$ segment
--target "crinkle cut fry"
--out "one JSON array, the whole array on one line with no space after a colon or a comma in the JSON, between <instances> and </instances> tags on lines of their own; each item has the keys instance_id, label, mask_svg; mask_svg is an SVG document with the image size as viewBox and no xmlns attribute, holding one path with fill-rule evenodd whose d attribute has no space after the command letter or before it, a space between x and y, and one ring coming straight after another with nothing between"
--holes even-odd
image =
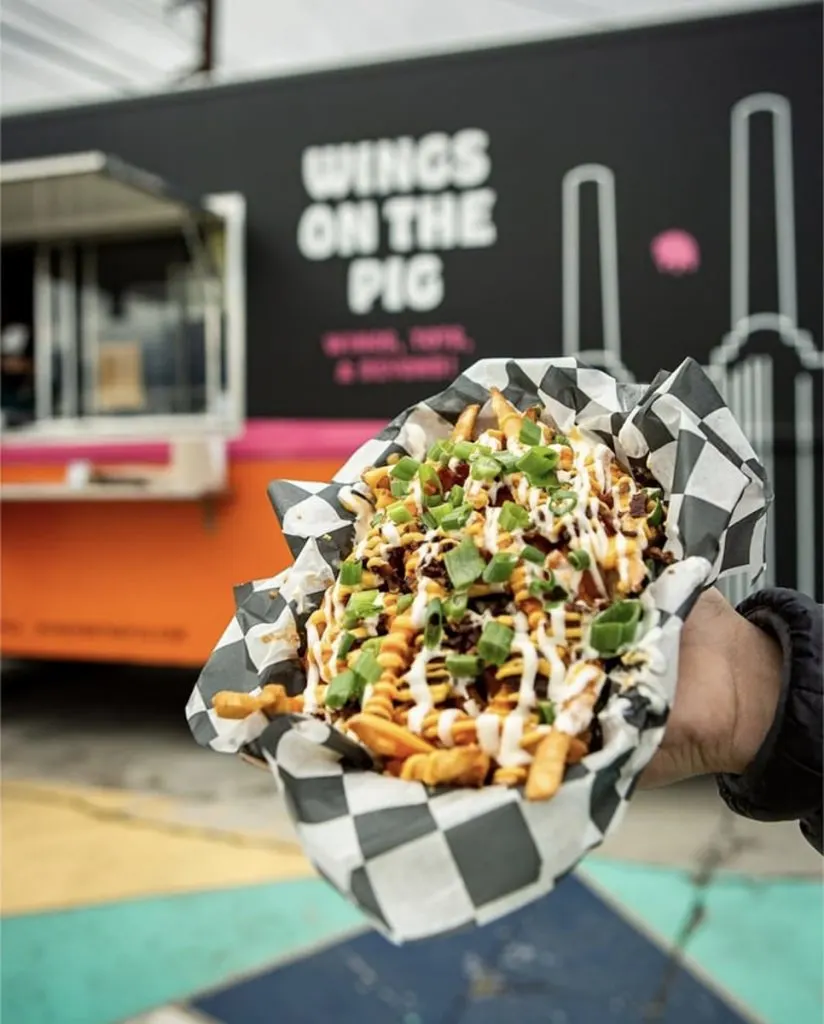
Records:
<instances>
[{"instance_id":1,"label":"crinkle cut fry","mask_svg":"<svg viewBox=\"0 0 824 1024\"><path fill-rule=\"evenodd\" d=\"M231 691L220 691L213 696L212 705L219 718L241 720L259 711L271 716L288 713L293 710L298 710L298 704L302 705L302 699L290 698L281 684L266 684L258 695Z\"/></svg>"},{"instance_id":2,"label":"crinkle cut fry","mask_svg":"<svg viewBox=\"0 0 824 1024\"><path fill-rule=\"evenodd\" d=\"M464 408L454 426L449 437L455 442L471 440L474 433L475 427L480 406L476 404L471 404Z\"/></svg>"},{"instance_id":3,"label":"crinkle cut fry","mask_svg":"<svg viewBox=\"0 0 824 1024\"><path fill-rule=\"evenodd\" d=\"M389 633L383 638L377 660L382 672L363 708L364 712L390 721L393 717L394 703L397 699L397 686L400 676L407 670L412 659L412 642L417 630L408 614L394 616Z\"/></svg>"},{"instance_id":4,"label":"crinkle cut fry","mask_svg":"<svg viewBox=\"0 0 824 1024\"><path fill-rule=\"evenodd\" d=\"M413 754L433 752L435 748L421 737L416 735L409 730L395 723L373 714L363 712L354 716L346 722L347 729L351 731L373 752L379 756L391 760L404 760Z\"/></svg>"},{"instance_id":5,"label":"crinkle cut fry","mask_svg":"<svg viewBox=\"0 0 824 1024\"><path fill-rule=\"evenodd\" d=\"M526 800L537 801L547 800L555 795L562 781L572 737L553 728L541 741L536 749L533 761L529 769L525 790Z\"/></svg>"},{"instance_id":6,"label":"crinkle cut fry","mask_svg":"<svg viewBox=\"0 0 824 1024\"><path fill-rule=\"evenodd\" d=\"M435 750L429 753L414 754L405 760L400 770L400 778L406 781L419 781L430 786L440 785L477 786L483 785L489 773L491 765L490 757L477 746L465 746L446 749Z\"/></svg>"},{"instance_id":7,"label":"crinkle cut fry","mask_svg":"<svg viewBox=\"0 0 824 1024\"><path fill-rule=\"evenodd\" d=\"M505 397L498 388L491 389L493 411L497 419L500 429L508 439L518 439L524 417Z\"/></svg>"}]
</instances>

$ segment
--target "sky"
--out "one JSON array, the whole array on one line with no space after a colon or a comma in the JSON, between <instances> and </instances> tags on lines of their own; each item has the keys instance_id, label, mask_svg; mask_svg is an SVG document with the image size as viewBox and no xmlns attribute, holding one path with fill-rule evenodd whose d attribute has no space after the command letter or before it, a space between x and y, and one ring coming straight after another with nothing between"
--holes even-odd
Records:
<instances>
[{"instance_id":1,"label":"sky","mask_svg":"<svg viewBox=\"0 0 824 1024\"><path fill-rule=\"evenodd\" d=\"M416 53L435 52L585 31L636 22L777 5L782 0L218 0L216 53L220 79L284 73ZM172 88L190 79L197 60L199 23L195 0L3 0L0 22L0 108L4 111L52 106Z\"/></svg>"}]
</instances>

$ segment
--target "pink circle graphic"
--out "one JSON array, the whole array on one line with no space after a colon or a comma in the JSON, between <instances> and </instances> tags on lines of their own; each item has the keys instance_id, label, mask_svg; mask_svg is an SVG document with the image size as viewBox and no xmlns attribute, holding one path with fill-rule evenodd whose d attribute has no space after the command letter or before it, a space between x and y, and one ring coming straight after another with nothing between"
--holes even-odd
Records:
<instances>
[{"instance_id":1,"label":"pink circle graphic","mask_svg":"<svg viewBox=\"0 0 824 1024\"><path fill-rule=\"evenodd\" d=\"M699 244L692 234L682 229L672 228L662 232L653 239L650 245L650 250L653 261L659 273L677 276L695 272L700 268L701 256Z\"/></svg>"}]
</instances>

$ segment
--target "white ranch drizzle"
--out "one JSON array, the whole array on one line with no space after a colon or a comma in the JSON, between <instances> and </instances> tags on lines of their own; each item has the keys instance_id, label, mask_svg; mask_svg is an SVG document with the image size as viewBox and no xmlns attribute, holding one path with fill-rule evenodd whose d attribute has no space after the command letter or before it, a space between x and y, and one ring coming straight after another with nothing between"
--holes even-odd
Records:
<instances>
[{"instance_id":1,"label":"white ranch drizzle","mask_svg":"<svg viewBox=\"0 0 824 1024\"><path fill-rule=\"evenodd\" d=\"M514 622L516 631L512 641L512 647L519 652L523 660L518 699L518 709L527 713L536 704L535 683L538 667L538 654L530 638L527 617L522 613L517 613Z\"/></svg>"},{"instance_id":2,"label":"white ranch drizzle","mask_svg":"<svg viewBox=\"0 0 824 1024\"><path fill-rule=\"evenodd\" d=\"M418 630L422 629L424 625L426 609L429 601L429 595L427 587L428 581L424 576L419 582L417 591L414 599L409 608L409 614L410 620L414 628Z\"/></svg>"},{"instance_id":3,"label":"white ranch drizzle","mask_svg":"<svg viewBox=\"0 0 824 1024\"><path fill-rule=\"evenodd\" d=\"M317 630L314 624L310 622L307 626L307 677L304 692L304 712L310 714L315 712L318 706L317 693L317 686L320 679L319 662L315 650L320 646L320 642Z\"/></svg>"},{"instance_id":4,"label":"white ranch drizzle","mask_svg":"<svg viewBox=\"0 0 824 1024\"><path fill-rule=\"evenodd\" d=\"M454 741L452 735L452 728L458 716L459 712L457 708L452 708L444 710L440 713L438 721L438 738L441 744L446 747L450 747L454 745Z\"/></svg>"},{"instance_id":5,"label":"white ranch drizzle","mask_svg":"<svg viewBox=\"0 0 824 1024\"><path fill-rule=\"evenodd\" d=\"M409 686L411 696L415 704L424 708L424 712L419 712L420 716L432 708L427 678L426 668L429 661L439 653L437 648L432 649L424 647L415 657L411 666L403 678Z\"/></svg>"},{"instance_id":6,"label":"white ranch drizzle","mask_svg":"<svg viewBox=\"0 0 824 1024\"><path fill-rule=\"evenodd\" d=\"M615 538L617 561L617 567L621 584L626 588L629 584L630 579L629 570L629 561L627 555L627 538L623 533L618 532Z\"/></svg>"},{"instance_id":7,"label":"white ranch drizzle","mask_svg":"<svg viewBox=\"0 0 824 1024\"><path fill-rule=\"evenodd\" d=\"M497 763L503 767L509 767L529 764L532 759L530 755L520 747L520 741L522 737L527 716L515 709L504 719L502 728L499 748L496 755Z\"/></svg>"},{"instance_id":8,"label":"white ranch drizzle","mask_svg":"<svg viewBox=\"0 0 824 1024\"><path fill-rule=\"evenodd\" d=\"M477 443L484 446L488 447L494 451L498 451L501 450L501 443L499 439L488 432L483 432L478 438Z\"/></svg>"},{"instance_id":9,"label":"white ranch drizzle","mask_svg":"<svg viewBox=\"0 0 824 1024\"><path fill-rule=\"evenodd\" d=\"M554 640L561 642L565 641L566 636L565 622L566 612L564 606L560 604L550 608L550 623Z\"/></svg>"},{"instance_id":10,"label":"white ranch drizzle","mask_svg":"<svg viewBox=\"0 0 824 1024\"><path fill-rule=\"evenodd\" d=\"M390 519L381 526L381 534L389 547L398 547L401 543L401 536L395 524Z\"/></svg>"},{"instance_id":11,"label":"white ranch drizzle","mask_svg":"<svg viewBox=\"0 0 824 1024\"><path fill-rule=\"evenodd\" d=\"M407 718L407 728L413 733L418 735L422 732L424 720L431 709L430 705L422 703L416 705L409 710Z\"/></svg>"},{"instance_id":12,"label":"white ranch drizzle","mask_svg":"<svg viewBox=\"0 0 824 1024\"><path fill-rule=\"evenodd\" d=\"M484 752L493 757L497 754L499 746L500 720L499 716L492 712L482 712L476 719L476 724L478 744Z\"/></svg>"},{"instance_id":13,"label":"white ranch drizzle","mask_svg":"<svg viewBox=\"0 0 824 1024\"><path fill-rule=\"evenodd\" d=\"M550 674L548 683L549 689L555 688L556 690L562 685L566 672L566 667L558 651L558 643L547 637L543 622L540 622L536 633L536 637L539 649L541 653L550 666Z\"/></svg>"},{"instance_id":14,"label":"white ranch drizzle","mask_svg":"<svg viewBox=\"0 0 824 1024\"><path fill-rule=\"evenodd\" d=\"M501 512L501 508L487 508L484 525L483 536L484 546L487 551L493 554L498 550L499 518Z\"/></svg>"}]
</instances>

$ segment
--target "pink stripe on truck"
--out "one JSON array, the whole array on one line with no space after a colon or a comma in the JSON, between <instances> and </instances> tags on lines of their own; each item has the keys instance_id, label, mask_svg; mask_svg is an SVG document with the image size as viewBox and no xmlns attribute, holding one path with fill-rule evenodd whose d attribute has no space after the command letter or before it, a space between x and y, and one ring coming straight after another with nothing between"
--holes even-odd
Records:
<instances>
[{"instance_id":1,"label":"pink stripe on truck","mask_svg":"<svg viewBox=\"0 0 824 1024\"><path fill-rule=\"evenodd\" d=\"M229 444L230 457L238 460L338 459L342 462L365 441L382 430L387 421L365 420L276 420L248 420L243 435ZM56 463L60 464L78 460L87 460L97 463L144 463L161 464L169 460L169 444L155 442L90 444L44 444L20 446L0 445L0 460L9 465Z\"/></svg>"}]
</instances>

